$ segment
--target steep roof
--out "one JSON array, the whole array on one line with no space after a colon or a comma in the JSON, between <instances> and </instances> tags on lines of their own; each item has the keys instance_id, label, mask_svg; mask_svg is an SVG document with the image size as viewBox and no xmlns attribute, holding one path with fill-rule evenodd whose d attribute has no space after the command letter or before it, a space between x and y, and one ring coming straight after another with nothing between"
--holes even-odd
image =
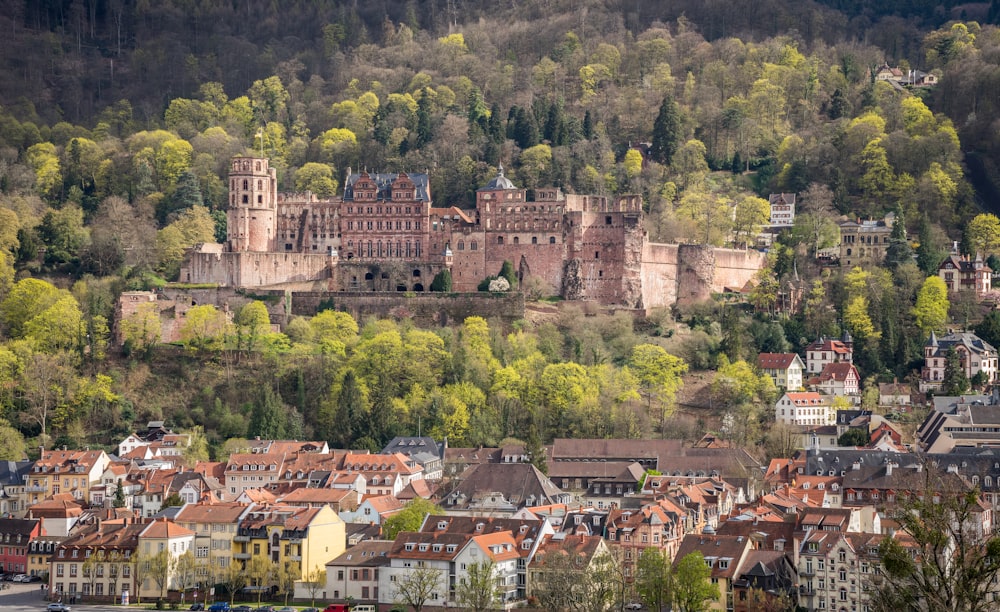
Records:
<instances>
[{"instance_id":1,"label":"steep roof","mask_svg":"<svg viewBox=\"0 0 1000 612\"><path fill-rule=\"evenodd\" d=\"M762 369L772 369L787 370L791 365L797 361L801 364L801 360L796 353L760 353L758 356L758 366Z\"/></svg>"}]
</instances>

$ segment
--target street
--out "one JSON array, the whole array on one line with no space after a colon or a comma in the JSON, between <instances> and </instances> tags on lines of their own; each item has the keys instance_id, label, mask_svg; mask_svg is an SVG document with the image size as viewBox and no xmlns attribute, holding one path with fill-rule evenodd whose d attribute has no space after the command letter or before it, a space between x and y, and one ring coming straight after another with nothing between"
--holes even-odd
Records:
<instances>
[{"instance_id":1,"label":"street","mask_svg":"<svg viewBox=\"0 0 1000 612\"><path fill-rule=\"evenodd\" d=\"M48 602L43 598L47 593L41 590L38 583L23 583L1 582L6 588L0 592L0 611L7 612L19 612L24 611L39 612L44 611ZM73 612L78 610L89 612L110 612L123 610L122 606L79 604L72 606Z\"/></svg>"}]
</instances>

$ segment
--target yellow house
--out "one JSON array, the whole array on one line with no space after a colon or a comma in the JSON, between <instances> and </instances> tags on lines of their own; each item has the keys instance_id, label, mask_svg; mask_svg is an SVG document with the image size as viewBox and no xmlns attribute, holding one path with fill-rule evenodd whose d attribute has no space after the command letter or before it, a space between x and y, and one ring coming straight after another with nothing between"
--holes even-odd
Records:
<instances>
[{"instance_id":1,"label":"yellow house","mask_svg":"<svg viewBox=\"0 0 1000 612\"><path fill-rule=\"evenodd\" d=\"M166 597L169 590L175 587L175 571L177 558L193 548L195 539L195 532L180 525L168 519L160 518L148 524L138 536L138 551L148 563L157 555L165 551L172 557L173 561L166 582L161 585L155 578L152 572L148 572L143 582L135 587L143 598L155 598Z\"/></svg>"},{"instance_id":2,"label":"yellow house","mask_svg":"<svg viewBox=\"0 0 1000 612\"><path fill-rule=\"evenodd\" d=\"M71 493L76 500L83 502L89 501L89 492L91 485L97 484L111 461L105 451L65 450L41 451L40 457L25 475L24 497L19 507L25 508L42 500L51 495L62 493Z\"/></svg>"},{"instance_id":3,"label":"yellow house","mask_svg":"<svg viewBox=\"0 0 1000 612\"><path fill-rule=\"evenodd\" d=\"M194 553L198 568L199 582L207 586L213 576L222 575L232 562L234 543L240 522L252 509L251 505L233 502L202 502L195 504L185 504L173 518L176 523L194 533Z\"/></svg>"},{"instance_id":4,"label":"yellow house","mask_svg":"<svg viewBox=\"0 0 1000 612\"><path fill-rule=\"evenodd\" d=\"M275 505L252 507L240 523L233 545L233 558L246 564L252 557L265 556L274 563L283 564L288 560L298 564L298 582L305 581L312 570L324 568L326 563L343 553L346 548L346 525L330 506L307 508Z\"/></svg>"}]
</instances>

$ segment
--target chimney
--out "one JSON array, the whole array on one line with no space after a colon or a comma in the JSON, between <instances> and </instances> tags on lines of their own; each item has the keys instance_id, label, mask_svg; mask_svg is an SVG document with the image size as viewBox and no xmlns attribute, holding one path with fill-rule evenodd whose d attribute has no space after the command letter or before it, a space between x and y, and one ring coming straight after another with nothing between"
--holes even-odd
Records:
<instances>
[{"instance_id":1,"label":"chimney","mask_svg":"<svg viewBox=\"0 0 1000 612\"><path fill-rule=\"evenodd\" d=\"M852 466L852 470L855 471L859 471L861 467L861 465L859 461L855 461Z\"/></svg>"},{"instance_id":2,"label":"chimney","mask_svg":"<svg viewBox=\"0 0 1000 612\"><path fill-rule=\"evenodd\" d=\"M891 461L886 464L886 475L887 477L892 476L893 468L895 464Z\"/></svg>"}]
</instances>

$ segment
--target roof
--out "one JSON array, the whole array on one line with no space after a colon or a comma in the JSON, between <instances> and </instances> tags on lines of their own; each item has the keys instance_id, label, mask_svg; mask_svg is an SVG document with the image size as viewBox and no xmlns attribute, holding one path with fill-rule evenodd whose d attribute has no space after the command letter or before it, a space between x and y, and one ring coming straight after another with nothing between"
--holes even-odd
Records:
<instances>
[{"instance_id":1,"label":"roof","mask_svg":"<svg viewBox=\"0 0 1000 612\"><path fill-rule=\"evenodd\" d=\"M818 377L820 381L831 380L839 382L845 382L852 373L855 380L859 379L859 375L857 369L852 363L844 362L832 362L825 364Z\"/></svg>"},{"instance_id":2,"label":"roof","mask_svg":"<svg viewBox=\"0 0 1000 612\"><path fill-rule=\"evenodd\" d=\"M144 538L169 539L190 536L194 536L195 532L175 523L175 522L165 519L154 521L147 526L140 535Z\"/></svg>"},{"instance_id":3,"label":"roof","mask_svg":"<svg viewBox=\"0 0 1000 612\"><path fill-rule=\"evenodd\" d=\"M387 566L390 562L387 554L392 550L394 542L390 540L364 540L349 548L339 556L327 562L327 566L374 567Z\"/></svg>"},{"instance_id":4,"label":"roof","mask_svg":"<svg viewBox=\"0 0 1000 612\"><path fill-rule=\"evenodd\" d=\"M733 536L723 535L687 534L683 539L674 557L675 565L687 555L697 551L701 552L707 561L713 561L711 576L715 578L731 578L736 575L741 561L748 550L752 548L750 539L739 535ZM714 560L730 559L730 563L724 568Z\"/></svg>"},{"instance_id":5,"label":"roof","mask_svg":"<svg viewBox=\"0 0 1000 612\"><path fill-rule=\"evenodd\" d=\"M775 369L786 370L797 360L801 366L801 360L796 353L760 353L758 356L758 366L762 369Z\"/></svg>"},{"instance_id":6,"label":"roof","mask_svg":"<svg viewBox=\"0 0 1000 612\"><path fill-rule=\"evenodd\" d=\"M277 498L278 503L304 503L325 504L338 503L346 497L357 492L349 489L336 489L303 487L299 487Z\"/></svg>"},{"instance_id":7,"label":"roof","mask_svg":"<svg viewBox=\"0 0 1000 612\"><path fill-rule=\"evenodd\" d=\"M378 200L391 200L391 189L394 182L399 178L407 178L414 183L416 190L416 199L420 201L430 201L428 188L429 180L428 174L418 173L372 173L365 172L350 174L345 183L343 201L354 201L354 186L362 176L372 180L376 184Z\"/></svg>"},{"instance_id":8,"label":"roof","mask_svg":"<svg viewBox=\"0 0 1000 612\"><path fill-rule=\"evenodd\" d=\"M973 353L983 355L983 354L996 356L997 352L994 347L971 332L957 332L938 337L933 331L925 347L934 348L930 356L943 356L949 348L956 347L963 347Z\"/></svg>"},{"instance_id":9,"label":"roof","mask_svg":"<svg viewBox=\"0 0 1000 612\"><path fill-rule=\"evenodd\" d=\"M840 354L847 354L853 352L843 341L830 338L822 337L809 344L806 348L807 351L825 351Z\"/></svg>"},{"instance_id":10,"label":"roof","mask_svg":"<svg viewBox=\"0 0 1000 612\"><path fill-rule=\"evenodd\" d=\"M201 523L236 523L250 507L248 504L229 502L221 502L209 504L185 504L174 518L178 522Z\"/></svg>"},{"instance_id":11,"label":"roof","mask_svg":"<svg viewBox=\"0 0 1000 612\"><path fill-rule=\"evenodd\" d=\"M27 519L2 518L0 521L0 535L11 535L15 536L19 535L27 537L34 531L39 524L39 520Z\"/></svg>"},{"instance_id":12,"label":"roof","mask_svg":"<svg viewBox=\"0 0 1000 612\"><path fill-rule=\"evenodd\" d=\"M822 406L829 405L828 397L816 392L787 392L785 395L791 402L797 406Z\"/></svg>"},{"instance_id":13,"label":"roof","mask_svg":"<svg viewBox=\"0 0 1000 612\"><path fill-rule=\"evenodd\" d=\"M391 455L395 453L399 453L412 458L421 463L442 459L442 449L443 445L439 445L432 437L409 437L397 436L390 441L379 453L383 455Z\"/></svg>"},{"instance_id":14,"label":"roof","mask_svg":"<svg viewBox=\"0 0 1000 612\"><path fill-rule=\"evenodd\" d=\"M498 166L498 175L477 191L509 190L518 189L504 174L504 170L501 162Z\"/></svg>"},{"instance_id":15,"label":"roof","mask_svg":"<svg viewBox=\"0 0 1000 612\"><path fill-rule=\"evenodd\" d=\"M478 505L484 495L495 493L503 496L505 503L518 507L559 502L563 493L553 482L530 463L491 464L477 464L467 470L462 479L442 500L449 506L460 506Z\"/></svg>"}]
</instances>

